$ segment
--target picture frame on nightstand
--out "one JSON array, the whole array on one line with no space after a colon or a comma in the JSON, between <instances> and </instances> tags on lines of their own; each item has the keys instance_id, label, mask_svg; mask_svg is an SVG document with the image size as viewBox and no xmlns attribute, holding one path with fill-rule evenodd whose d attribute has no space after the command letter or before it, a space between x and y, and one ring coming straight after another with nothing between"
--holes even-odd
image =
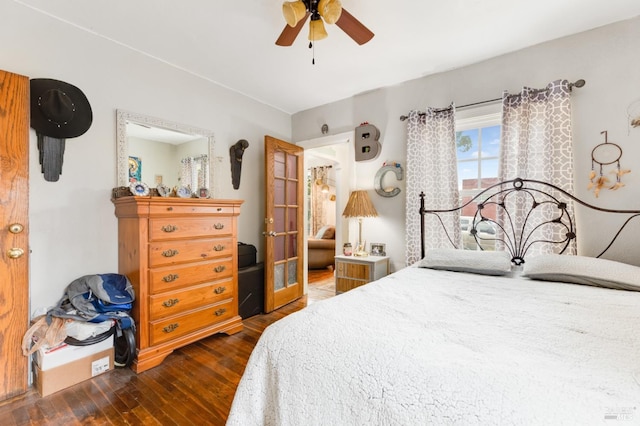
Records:
<instances>
[{"instance_id":1,"label":"picture frame on nightstand","mask_svg":"<svg viewBox=\"0 0 640 426\"><path fill-rule=\"evenodd\" d=\"M371 249L370 254L373 256L386 256L385 248L385 244L383 243L371 243Z\"/></svg>"}]
</instances>

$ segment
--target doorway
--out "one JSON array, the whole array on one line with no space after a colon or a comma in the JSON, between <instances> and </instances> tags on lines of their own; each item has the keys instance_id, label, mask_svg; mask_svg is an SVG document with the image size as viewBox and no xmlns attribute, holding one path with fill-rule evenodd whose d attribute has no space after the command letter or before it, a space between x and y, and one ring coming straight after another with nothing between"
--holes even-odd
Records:
<instances>
[{"instance_id":1,"label":"doorway","mask_svg":"<svg viewBox=\"0 0 640 426\"><path fill-rule=\"evenodd\" d=\"M309 239L316 236L311 223L313 213L310 207L310 185L316 185L317 176L310 174L313 167L325 167L326 181L320 181L317 190L326 183L329 189L325 206L334 210L327 215L334 222L326 225L334 225L334 242L333 255L341 253L343 242L349 240L347 222L342 216L342 211L355 181L353 174L354 155L351 142L354 137L353 131L340 134L304 141L297 144L305 149L305 170L308 187L305 192L304 209L305 248L306 252L304 273L305 291L308 297L308 303L312 303L335 295L335 286L333 269L325 268L309 268L310 257L309 248Z\"/></svg>"}]
</instances>

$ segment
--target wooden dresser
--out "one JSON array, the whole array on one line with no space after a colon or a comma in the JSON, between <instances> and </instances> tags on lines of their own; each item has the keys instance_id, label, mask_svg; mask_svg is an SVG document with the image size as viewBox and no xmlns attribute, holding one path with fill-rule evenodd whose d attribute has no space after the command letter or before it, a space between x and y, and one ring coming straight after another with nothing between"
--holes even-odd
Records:
<instances>
[{"instance_id":1,"label":"wooden dresser","mask_svg":"<svg viewBox=\"0 0 640 426\"><path fill-rule=\"evenodd\" d=\"M237 219L242 201L187 198L139 197L130 196L114 199L115 213L118 218L119 273L126 275L135 287L136 299L132 315L136 323L137 357L132 367L138 373L158 365L175 349L218 332L231 334L242 330L241 318L238 314L237 285Z\"/></svg>"}]
</instances>

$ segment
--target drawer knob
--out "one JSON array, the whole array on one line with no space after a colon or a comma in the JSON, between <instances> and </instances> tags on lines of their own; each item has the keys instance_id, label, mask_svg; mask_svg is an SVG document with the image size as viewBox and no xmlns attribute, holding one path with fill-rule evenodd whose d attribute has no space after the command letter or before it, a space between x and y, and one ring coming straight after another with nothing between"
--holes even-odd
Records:
<instances>
[{"instance_id":1,"label":"drawer knob","mask_svg":"<svg viewBox=\"0 0 640 426\"><path fill-rule=\"evenodd\" d=\"M168 211L173 211L173 207L170 206L168 207L167 208Z\"/></svg>"},{"instance_id":2,"label":"drawer knob","mask_svg":"<svg viewBox=\"0 0 640 426\"><path fill-rule=\"evenodd\" d=\"M225 286L221 286L217 288L213 291L217 294L222 294L225 290L226 292L226 288Z\"/></svg>"},{"instance_id":3,"label":"drawer knob","mask_svg":"<svg viewBox=\"0 0 640 426\"><path fill-rule=\"evenodd\" d=\"M163 332L168 333L170 333L176 330L179 326L179 324L177 323L172 323L163 328Z\"/></svg>"},{"instance_id":4,"label":"drawer knob","mask_svg":"<svg viewBox=\"0 0 640 426\"><path fill-rule=\"evenodd\" d=\"M172 282L179 278L179 275L177 274L170 274L166 276L161 279L165 282Z\"/></svg>"},{"instance_id":5,"label":"drawer knob","mask_svg":"<svg viewBox=\"0 0 640 426\"><path fill-rule=\"evenodd\" d=\"M224 228L224 224L222 223L216 223L214 226L214 227L216 230L220 230Z\"/></svg>"},{"instance_id":6,"label":"drawer knob","mask_svg":"<svg viewBox=\"0 0 640 426\"><path fill-rule=\"evenodd\" d=\"M226 269L225 265L219 265L214 268L214 271L219 273L225 270Z\"/></svg>"},{"instance_id":7,"label":"drawer knob","mask_svg":"<svg viewBox=\"0 0 640 426\"><path fill-rule=\"evenodd\" d=\"M161 230L165 232L170 233L175 231L179 228L177 226L173 225L164 225L166 226L162 226Z\"/></svg>"},{"instance_id":8,"label":"drawer knob","mask_svg":"<svg viewBox=\"0 0 640 426\"><path fill-rule=\"evenodd\" d=\"M222 209L223 208L219 207L216 209L218 212L222 211Z\"/></svg>"},{"instance_id":9,"label":"drawer knob","mask_svg":"<svg viewBox=\"0 0 640 426\"><path fill-rule=\"evenodd\" d=\"M170 249L162 252L162 256L167 257L172 257L180 253L179 252L179 251L174 249Z\"/></svg>"},{"instance_id":10,"label":"drawer knob","mask_svg":"<svg viewBox=\"0 0 640 426\"><path fill-rule=\"evenodd\" d=\"M175 306L178 302L179 304L179 299L175 298L173 299L169 299L163 302L162 305L167 308Z\"/></svg>"},{"instance_id":11,"label":"drawer knob","mask_svg":"<svg viewBox=\"0 0 640 426\"><path fill-rule=\"evenodd\" d=\"M226 308L221 308L217 310L213 313L217 316L220 316L224 314L227 311Z\"/></svg>"},{"instance_id":12,"label":"drawer knob","mask_svg":"<svg viewBox=\"0 0 640 426\"><path fill-rule=\"evenodd\" d=\"M216 251L223 251L225 247L224 245L219 244L213 247L215 248L212 248Z\"/></svg>"}]
</instances>

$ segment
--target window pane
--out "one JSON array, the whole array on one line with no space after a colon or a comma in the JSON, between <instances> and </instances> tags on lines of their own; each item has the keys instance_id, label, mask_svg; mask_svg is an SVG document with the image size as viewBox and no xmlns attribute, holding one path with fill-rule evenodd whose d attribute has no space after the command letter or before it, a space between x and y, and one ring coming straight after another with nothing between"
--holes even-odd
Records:
<instances>
[{"instance_id":1,"label":"window pane","mask_svg":"<svg viewBox=\"0 0 640 426\"><path fill-rule=\"evenodd\" d=\"M290 205L296 205L298 204L297 195L297 181L287 181L287 204Z\"/></svg>"},{"instance_id":2,"label":"window pane","mask_svg":"<svg viewBox=\"0 0 640 426\"><path fill-rule=\"evenodd\" d=\"M274 244L274 260L276 261L280 261L285 260L285 235L281 235L273 237L275 239Z\"/></svg>"},{"instance_id":3,"label":"window pane","mask_svg":"<svg viewBox=\"0 0 640 426\"><path fill-rule=\"evenodd\" d=\"M285 266L284 264L278 264L274 266L274 290L279 290L285 288L285 279L284 275L285 269L284 270Z\"/></svg>"},{"instance_id":4,"label":"window pane","mask_svg":"<svg viewBox=\"0 0 640 426\"><path fill-rule=\"evenodd\" d=\"M481 160L481 171L483 184L482 187L484 188L495 182L489 178L498 178L498 167L499 159L492 159L490 160Z\"/></svg>"},{"instance_id":5,"label":"window pane","mask_svg":"<svg viewBox=\"0 0 640 426\"><path fill-rule=\"evenodd\" d=\"M274 176L279 177L285 177L285 153L281 151L276 151L274 154Z\"/></svg>"},{"instance_id":6,"label":"window pane","mask_svg":"<svg viewBox=\"0 0 640 426\"><path fill-rule=\"evenodd\" d=\"M285 226L285 213L286 209L281 207L276 207L274 210L274 228L275 232L281 233L286 231Z\"/></svg>"},{"instance_id":7,"label":"window pane","mask_svg":"<svg viewBox=\"0 0 640 426\"><path fill-rule=\"evenodd\" d=\"M287 177L291 179L296 179L297 177L297 166L298 158L296 155L288 154L287 157Z\"/></svg>"},{"instance_id":8,"label":"window pane","mask_svg":"<svg viewBox=\"0 0 640 426\"><path fill-rule=\"evenodd\" d=\"M287 281L288 285L296 284L297 280L297 260L293 260L286 263L288 263L288 279Z\"/></svg>"},{"instance_id":9,"label":"window pane","mask_svg":"<svg viewBox=\"0 0 640 426\"><path fill-rule=\"evenodd\" d=\"M288 258L292 258L297 256L297 234L290 234L292 235L288 235Z\"/></svg>"},{"instance_id":10,"label":"window pane","mask_svg":"<svg viewBox=\"0 0 640 426\"><path fill-rule=\"evenodd\" d=\"M285 181L281 179L276 178L274 181L274 203L277 205L281 205L285 204Z\"/></svg>"},{"instance_id":11,"label":"window pane","mask_svg":"<svg viewBox=\"0 0 640 426\"><path fill-rule=\"evenodd\" d=\"M458 162L458 186L460 190L467 189L474 189L478 188L478 162L474 161L465 161L463 162Z\"/></svg>"},{"instance_id":12,"label":"window pane","mask_svg":"<svg viewBox=\"0 0 640 426\"><path fill-rule=\"evenodd\" d=\"M297 208L289 208L288 211L288 219L287 217L288 223L288 231L296 231L297 229Z\"/></svg>"},{"instance_id":13,"label":"window pane","mask_svg":"<svg viewBox=\"0 0 640 426\"><path fill-rule=\"evenodd\" d=\"M496 126L486 127L481 129L482 143L482 157L498 157L500 152L500 132L501 126L497 125Z\"/></svg>"},{"instance_id":14,"label":"window pane","mask_svg":"<svg viewBox=\"0 0 640 426\"><path fill-rule=\"evenodd\" d=\"M456 138L457 154L458 160L470 159L474 158L478 158L478 136L479 132L478 129L471 129L456 133Z\"/></svg>"}]
</instances>

